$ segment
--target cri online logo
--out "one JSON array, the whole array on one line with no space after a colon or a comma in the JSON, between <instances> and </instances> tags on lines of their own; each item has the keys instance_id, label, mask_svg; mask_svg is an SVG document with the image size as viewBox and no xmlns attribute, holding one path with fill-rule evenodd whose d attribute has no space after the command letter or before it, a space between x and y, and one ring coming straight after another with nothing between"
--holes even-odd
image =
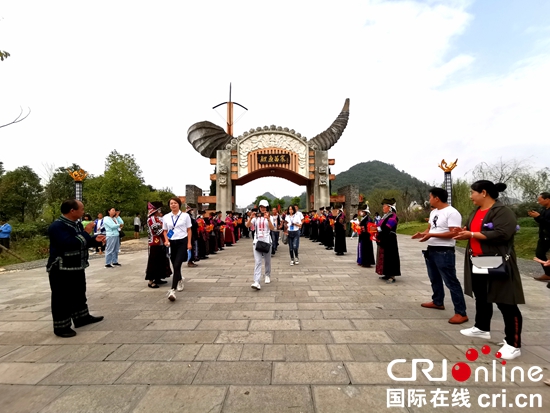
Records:
<instances>
[{"instance_id":1,"label":"cri online logo","mask_svg":"<svg viewBox=\"0 0 550 413\"><path fill-rule=\"evenodd\" d=\"M393 380L398 381L416 381L417 364L422 363L426 363L427 367L420 368L425 377L430 381L447 381L447 360L443 359L441 364L442 368L441 377L432 377L430 373L434 367L434 363L428 359L412 359L412 377L397 377L392 373L393 366L399 363L406 363L407 359L397 359L392 361L388 364L387 371L388 376ZM455 380L461 382L467 381L472 376L472 370L469 364L462 362L458 362L451 368L452 375ZM543 379L542 368L537 366L530 367L527 374L530 381L537 382ZM475 368L474 378L476 383L482 374L485 382L489 382L489 370L483 366ZM516 372L521 382L525 380L525 373L522 367L516 366L510 370L510 380L514 381ZM473 362L477 360L479 356L478 352L475 348L471 348L466 351L465 356L468 361ZM500 374L503 383L505 380L506 372L505 370L506 360L500 360L501 368ZM497 370L497 362L493 359L492 372L492 381L495 382L498 375ZM492 351L488 345L484 345L480 350L484 355L488 355ZM501 352L497 352L494 357L501 359Z\"/></svg>"}]
</instances>

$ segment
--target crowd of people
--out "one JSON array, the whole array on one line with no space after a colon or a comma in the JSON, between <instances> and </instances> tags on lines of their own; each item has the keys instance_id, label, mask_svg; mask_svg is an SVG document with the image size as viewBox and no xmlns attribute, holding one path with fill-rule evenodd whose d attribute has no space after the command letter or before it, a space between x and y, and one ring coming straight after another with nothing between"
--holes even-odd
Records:
<instances>
[{"instance_id":1,"label":"crowd of people","mask_svg":"<svg viewBox=\"0 0 550 413\"><path fill-rule=\"evenodd\" d=\"M463 224L461 213L447 203L447 190L431 187L429 197L431 211L426 230L411 237L427 244L423 254L433 293L432 301L420 304L425 309L444 310L445 286L449 289L455 313L448 323L462 324L468 321L464 293L475 299L475 322L472 327L460 330L461 335L489 340L494 302L502 314L505 326L505 338L500 351L502 359L509 360L521 356L521 336L523 320L518 305L526 303L514 248L514 237L517 230L515 214L497 198L507 185L483 180L472 184L470 197L476 208ZM150 288L159 288L172 275L172 284L167 296L170 301L176 300L176 293L184 290L182 266L197 267L196 263L233 245L243 238L251 238L255 261L253 289L261 290L262 271L265 284L271 284L271 258L279 251L280 241L288 246L291 266L300 264L300 238L307 239L340 256L346 253L346 216L343 209L326 207L302 213L295 204L282 211L273 207L270 213L268 200L262 200L257 207L243 214L226 211L224 220L220 211L207 213L188 204L183 212L180 198L172 198L169 202L170 212L162 217L160 203L149 203L146 225L148 232L149 254L145 278ZM105 217L101 214L93 222L80 201L68 200L61 207L62 216L50 227L50 257L47 265L52 293L52 311L55 335L69 338L76 334L71 328L71 321L78 327L103 320L88 313L84 269L88 266L89 248L105 249L106 267L120 266L118 258L123 221L114 207L108 210ZM351 221L352 231L358 235L357 250L357 265L374 269L381 279L392 285L401 274L399 251L396 232L398 220L395 198L382 200L383 215L372 217L368 205L362 206L357 217ZM529 213L540 226L536 260L543 266L544 274L534 279L541 281L550 281L550 261L545 257L550 247L550 194L544 192L537 198L542 210ZM456 276L455 240L467 240L464 268L464 289Z\"/></svg>"}]
</instances>

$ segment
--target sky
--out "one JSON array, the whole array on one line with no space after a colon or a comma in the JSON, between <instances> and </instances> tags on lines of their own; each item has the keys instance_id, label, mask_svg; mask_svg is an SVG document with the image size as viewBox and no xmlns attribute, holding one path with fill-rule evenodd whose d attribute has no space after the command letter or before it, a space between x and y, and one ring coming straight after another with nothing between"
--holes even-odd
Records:
<instances>
[{"instance_id":1,"label":"sky","mask_svg":"<svg viewBox=\"0 0 550 413\"><path fill-rule=\"evenodd\" d=\"M142 170L145 183L183 196L188 183L208 190L213 166L187 143L187 130L192 124L206 120L225 126L225 107L211 108L228 100L229 86L232 82L232 99L249 109L235 109L234 136L263 125L288 126L310 139L327 128L339 114L346 98L350 98L349 124L338 142L328 153L336 161L330 172L337 174L359 163L377 159L431 184L442 184L443 173L437 164L459 159L453 177L465 177L478 163L512 159L526 160L534 170L549 166L550 145L548 119L550 111L550 2L544 0L306 1L126 1L46 1L4 0L0 9L0 48L12 55L0 64L0 125L12 121L22 108L31 115L20 123L0 129L0 159L8 171L27 164L46 181L50 169L78 164L93 175L103 174L106 156L113 150L134 155ZM279 178L261 178L237 189L236 204L243 207L267 190L277 197L298 195L306 189Z\"/></svg>"}]
</instances>

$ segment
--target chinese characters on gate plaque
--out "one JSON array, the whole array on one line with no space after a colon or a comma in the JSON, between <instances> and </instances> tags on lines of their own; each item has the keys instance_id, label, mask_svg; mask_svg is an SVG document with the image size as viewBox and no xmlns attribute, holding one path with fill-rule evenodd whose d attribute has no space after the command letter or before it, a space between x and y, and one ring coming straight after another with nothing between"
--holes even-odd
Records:
<instances>
[{"instance_id":1,"label":"chinese characters on gate plaque","mask_svg":"<svg viewBox=\"0 0 550 413\"><path fill-rule=\"evenodd\" d=\"M287 154L282 153L282 154L257 154L258 164L262 165L263 164L290 164L290 156Z\"/></svg>"}]
</instances>

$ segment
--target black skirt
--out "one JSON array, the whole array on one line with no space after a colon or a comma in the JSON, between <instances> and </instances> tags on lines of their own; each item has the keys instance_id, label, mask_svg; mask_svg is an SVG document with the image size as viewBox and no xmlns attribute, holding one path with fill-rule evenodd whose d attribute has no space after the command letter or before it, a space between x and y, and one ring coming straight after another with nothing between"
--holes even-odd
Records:
<instances>
[{"instance_id":1,"label":"black skirt","mask_svg":"<svg viewBox=\"0 0 550 413\"><path fill-rule=\"evenodd\" d=\"M145 279L154 281L170 277L172 273L169 260L166 254L166 248L162 245L157 246L149 246L149 254L146 271L146 275Z\"/></svg>"}]
</instances>

